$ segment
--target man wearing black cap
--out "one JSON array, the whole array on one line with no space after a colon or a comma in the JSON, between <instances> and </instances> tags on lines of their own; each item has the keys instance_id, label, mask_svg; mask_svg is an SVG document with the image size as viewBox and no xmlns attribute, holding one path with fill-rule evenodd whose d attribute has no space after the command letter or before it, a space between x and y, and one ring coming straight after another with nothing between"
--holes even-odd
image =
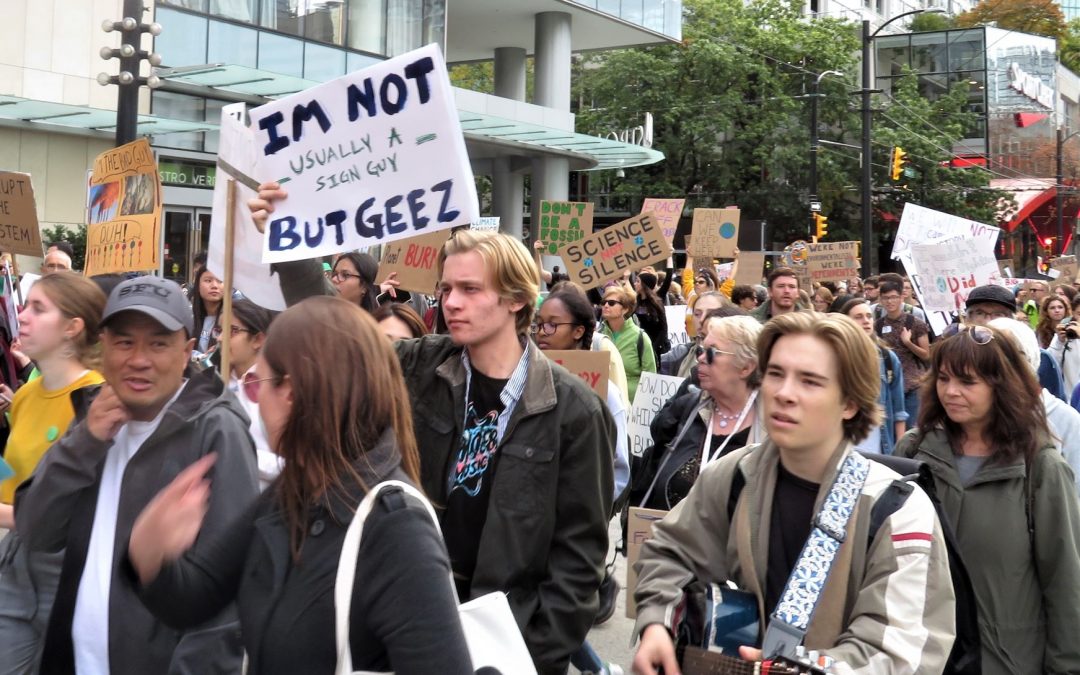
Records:
<instances>
[{"instance_id":1,"label":"man wearing black cap","mask_svg":"<svg viewBox=\"0 0 1080 675\"><path fill-rule=\"evenodd\" d=\"M125 571L127 543L134 521L149 501L187 465L212 452L218 455L213 471L214 486L203 530L193 550L209 541L258 497L255 454L246 419L232 396L223 396L223 384L212 371L188 373L193 344L193 313L177 283L154 277L140 277L120 283L109 296L102 322L103 374L107 383L86 397L73 397L77 423L49 449L34 475L17 492L15 506L21 539L31 550L66 551L60 583L46 637L41 673L73 673L96 675L240 672L242 655L235 613L231 608L199 630L181 634L162 625L140 603L136 578Z\"/></svg>"}]
</instances>

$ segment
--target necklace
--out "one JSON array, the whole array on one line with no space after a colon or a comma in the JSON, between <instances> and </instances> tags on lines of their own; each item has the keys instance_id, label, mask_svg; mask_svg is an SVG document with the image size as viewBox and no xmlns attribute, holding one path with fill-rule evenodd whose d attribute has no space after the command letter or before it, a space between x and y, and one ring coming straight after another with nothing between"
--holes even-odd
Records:
<instances>
[{"instance_id":1,"label":"necklace","mask_svg":"<svg viewBox=\"0 0 1080 675\"><path fill-rule=\"evenodd\" d=\"M738 413L729 415L721 412L717 409L714 409L714 416L718 419L720 428L726 428L730 422L737 420L741 415L741 411Z\"/></svg>"}]
</instances>

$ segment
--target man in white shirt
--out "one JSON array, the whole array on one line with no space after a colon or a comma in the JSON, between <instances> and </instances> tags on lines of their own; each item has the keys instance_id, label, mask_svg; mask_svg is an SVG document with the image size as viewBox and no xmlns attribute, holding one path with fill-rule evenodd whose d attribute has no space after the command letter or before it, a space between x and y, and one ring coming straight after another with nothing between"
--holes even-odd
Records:
<instances>
[{"instance_id":1,"label":"man in white shirt","mask_svg":"<svg viewBox=\"0 0 1080 675\"><path fill-rule=\"evenodd\" d=\"M47 634L41 673L78 673L82 675L239 672L242 655L234 609L228 609L198 631L181 634L162 625L140 604L137 581L126 560L127 541L134 521L145 505L187 465L213 451L219 456L214 471L215 491L196 550L210 542L258 496L254 449L244 414L213 371L195 373L188 370L194 341L192 310L176 283L151 276L124 281L113 290L105 309L102 325L103 372L106 382L91 400L74 400L77 421L65 436L50 448L33 477L17 492L15 505L21 537L30 549L53 551L67 547L63 570Z\"/></svg>"}]
</instances>

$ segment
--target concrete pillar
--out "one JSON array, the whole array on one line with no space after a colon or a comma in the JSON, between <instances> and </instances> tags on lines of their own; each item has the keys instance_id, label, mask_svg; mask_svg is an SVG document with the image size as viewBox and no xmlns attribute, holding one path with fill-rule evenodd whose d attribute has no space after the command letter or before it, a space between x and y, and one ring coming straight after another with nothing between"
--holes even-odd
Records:
<instances>
[{"instance_id":1,"label":"concrete pillar","mask_svg":"<svg viewBox=\"0 0 1080 675\"><path fill-rule=\"evenodd\" d=\"M534 60L535 64L534 103L562 111L570 111L571 81L571 16L564 12L544 12L536 15L535 26ZM531 185L531 239L538 235L540 200L567 200L569 195L569 160L565 158L546 158L534 160Z\"/></svg>"},{"instance_id":2,"label":"concrete pillar","mask_svg":"<svg viewBox=\"0 0 1080 675\"><path fill-rule=\"evenodd\" d=\"M525 101L526 93L526 52L525 48L507 47L502 47L494 49L494 95L518 101Z\"/></svg>"},{"instance_id":3,"label":"concrete pillar","mask_svg":"<svg viewBox=\"0 0 1080 675\"><path fill-rule=\"evenodd\" d=\"M500 217L500 231L521 239L523 224L524 175L511 170L512 156L494 157L492 175L493 215ZM495 48L494 57L494 73L495 95L501 97L518 101L526 101L526 52L525 48L507 47Z\"/></svg>"}]
</instances>

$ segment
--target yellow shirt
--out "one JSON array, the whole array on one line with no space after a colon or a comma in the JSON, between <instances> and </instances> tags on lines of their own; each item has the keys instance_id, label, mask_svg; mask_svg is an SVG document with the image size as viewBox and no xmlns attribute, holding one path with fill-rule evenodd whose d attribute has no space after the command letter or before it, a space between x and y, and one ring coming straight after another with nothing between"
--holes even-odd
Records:
<instances>
[{"instance_id":1,"label":"yellow shirt","mask_svg":"<svg viewBox=\"0 0 1080 675\"><path fill-rule=\"evenodd\" d=\"M103 377L91 369L68 386L58 390L45 390L43 384L43 378L34 379L18 389L13 398L10 415L11 430L3 457L15 471L14 476L0 483L0 503L12 504L16 488L29 477L48 448L65 433L75 415L70 395L75 389L104 382Z\"/></svg>"}]
</instances>

